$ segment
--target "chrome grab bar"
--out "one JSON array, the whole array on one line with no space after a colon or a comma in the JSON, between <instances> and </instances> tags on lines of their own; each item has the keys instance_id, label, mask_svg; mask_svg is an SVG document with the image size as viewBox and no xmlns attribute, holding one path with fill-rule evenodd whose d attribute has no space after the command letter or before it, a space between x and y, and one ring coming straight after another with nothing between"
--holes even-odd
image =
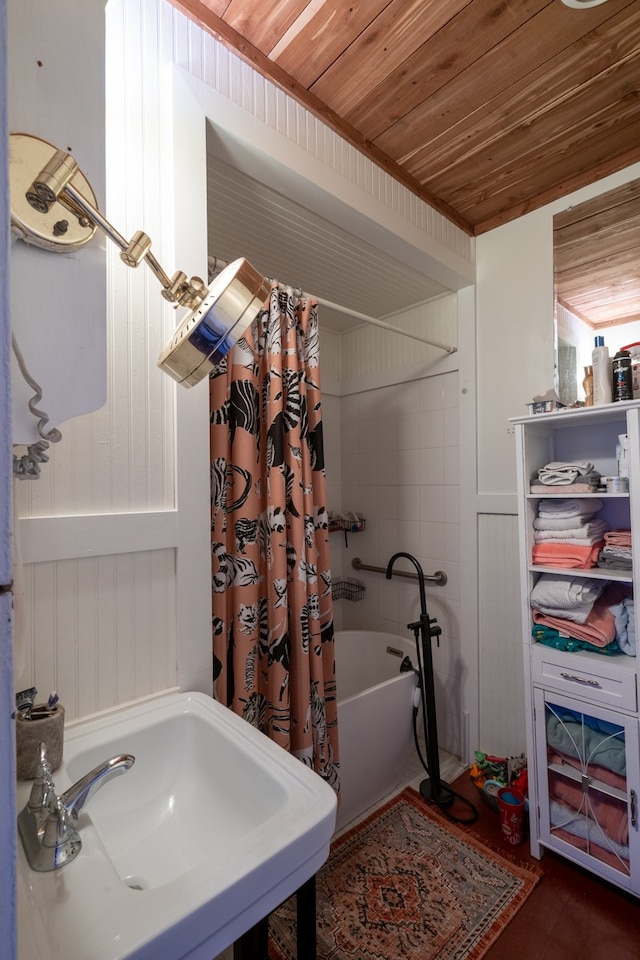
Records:
<instances>
[{"instance_id":1,"label":"chrome grab bar","mask_svg":"<svg viewBox=\"0 0 640 960\"><path fill-rule=\"evenodd\" d=\"M365 564L357 557L352 559L352 567L356 570L362 570L382 573L386 575L387 571L386 568ZM447 574L443 571L437 571L431 575L424 575L425 580L439 586L444 586L447 582ZM406 571L407 572L394 569L392 575L416 580L419 579L417 573Z\"/></svg>"}]
</instances>

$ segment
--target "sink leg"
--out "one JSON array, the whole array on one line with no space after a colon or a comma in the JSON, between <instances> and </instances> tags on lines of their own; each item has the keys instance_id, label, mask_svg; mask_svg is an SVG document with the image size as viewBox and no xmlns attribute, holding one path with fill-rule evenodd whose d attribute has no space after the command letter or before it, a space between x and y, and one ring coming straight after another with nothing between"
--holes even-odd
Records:
<instances>
[{"instance_id":1,"label":"sink leg","mask_svg":"<svg viewBox=\"0 0 640 960\"><path fill-rule=\"evenodd\" d=\"M268 917L265 917L239 938L234 944L233 956L234 960L269 960L268 955Z\"/></svg>"},{"instance_id":2,"label":"sink leg","mask_svg":"<svg viewBox=\"0 0 640 960\"><path fill-rule=\"evenodd\" d=\"M314 875L299 888L296 895L297 899L297 960L316 960L316 884Z\"/></svg>"},{"instance_id":3,"label":"sink leg","mask_svg":"<svg viewBox=\"0 0 640 960\"><path fill-rule=\"evenodd\" d=\"M317 955L316 938L316 884L314 875L296 891L297 928L296 933L296 944L297 960L316 960ZM268 960L268 917L264 917L234 943L233 960Z\"/></svg>"}]
</instances>

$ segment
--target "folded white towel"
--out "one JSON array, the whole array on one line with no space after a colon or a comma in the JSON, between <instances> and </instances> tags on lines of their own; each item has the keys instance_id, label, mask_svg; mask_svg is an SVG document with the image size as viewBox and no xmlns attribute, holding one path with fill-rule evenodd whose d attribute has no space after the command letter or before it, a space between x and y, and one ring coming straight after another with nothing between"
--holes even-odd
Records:
<instances>
[{"instance_id":1,"label":"folded white towel","mask_svg":"<svg viewBox=\"0 0 640 960\"><path fill-rule=\"evenodd\" d=\"M609 524L602 520L593 520L576 528L570 529L542 530L535 529L534 534L534 538L536 542L547 542L596 543L604 538L604 534L610 529Z\"/></svg>"},{"instance_id":2,"label":"folded white towel","mask_svg":"<svg viewBox=\"0 0 640 960\"><path fill-rule=\"evenodd\" d=\"M590 517L603 508L603 502L597 498L573 499L566 499L553 500L549 499L540 502L538 512L540 517L558 517L562 518L579 517Z\"/></svg>"},{"instance_id":3,"label":"folded white towel","mask_svg":"<svg viewBox=\"0 0 640 960\"><path fill-rule=\"evenodd\" d=\"M592 609L593 605L608 584L607 580L561 576L557 576L553 574L542 574L534 585L530 595L530 603L533 608L549 615L567 617L569 613L575 622L584 623Z\"/></svg>"},{"instance_id":4,"label":"folded white towel","mask_svg":"<svg viewBox=\"0 0 640 960\"><path fill-rule=\"evenodd\" d=\"M572 483L583 475L591 473L594 469L593 464L585 462L561 462L555 461L547 464L538 470L538 477L541 483L552 485L559 485Z\"/></svg>"},{"instance_id":5,"label":"folded white towel","mask_svg":"<svg viewBox=\"0 0 640 960\"><path fill-rule=\"evenodd\" d=\"M536 517L533 522L534 529L539 530L556 530L554 531L577 529L583 526L591 517L580 516L563 518L563 517L554 516L552 517Z\"/></svg>"},{"instance_id":6,"label":"folded white towel","mask_svg":"<svg viewBox=\"0 0 640 960\"><path fill-rule=\"evenodd\" d=\"M552 461L545 465L542 469L546 469L554 471L574 471L578 474L583 474L591 472L594 468L593 464L589 462L559 461Z\"/></svg>"}]
</instances>

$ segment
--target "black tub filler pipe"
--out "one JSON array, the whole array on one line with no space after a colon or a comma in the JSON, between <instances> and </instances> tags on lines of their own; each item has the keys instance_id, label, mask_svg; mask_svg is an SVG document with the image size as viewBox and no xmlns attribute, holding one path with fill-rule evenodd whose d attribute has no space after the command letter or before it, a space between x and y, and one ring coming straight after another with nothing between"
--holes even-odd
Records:
<instances>
[{"instance_id":1,"label":"black tub filler pipe","mask_svg":"<svg viewBox=\"0 0 640 960\"><path fill-rule=\"evenodd\" d=\"M477 808L469 801L454 791L450 785L442 780L440 775L439 752L431 640L435 637L438 643L442 631L435 618L429 618L426 601L425 576L418 560L412 555L406 552L397 552L390 558L386 570L386 578L391 579L395 562L403 557L412 563L416 569L420 596L420 619L407 625L415 636L418 665L419 684L421 689L423 709L422 715L426 754L426 764L420 753L417 738L416 745L421 761L429 776L420 783L420 793L423 798L435 804L451 819L461 823L474 823L478 818ZM469 818L460 818L449 813L448 809L453 803L455 799L459 800L473 812ZM414 732L417 712L417 706L414 712Z\"/></svg>"}]
</instances>

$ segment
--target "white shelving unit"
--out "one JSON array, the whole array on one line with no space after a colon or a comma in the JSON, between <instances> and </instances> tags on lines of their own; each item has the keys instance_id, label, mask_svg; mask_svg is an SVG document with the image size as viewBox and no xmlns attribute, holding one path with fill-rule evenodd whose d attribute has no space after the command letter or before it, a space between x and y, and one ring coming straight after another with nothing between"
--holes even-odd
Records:
<instances>
[{"instance_id":1,"label":"white shelving unit","mask_svg":"<svg viewBox=\"0 0 640 960\"><path fill-rule=\"evenodd\" d=\"M568 652L536 641L532 635L533 621L529 595L542 573L565 577L601 578L624 586L635 594L640 562L640 401L626 402L512 419L517 437L519 525L529 791L531 852L539 858L547 847L628 891L640 895L640 750L638 700L638 657L624 654L606 655L588 650ZM612 529L632 529L633 571L595 568L571 568L533 564L534 523L542 499L599 499L603 505L596 516L606 520ZM603 476L617 476L616 447L620 433L630 436L630 493L609 494L537 493L530 493L530 480L539 468L552 461L590 461Z\"/></svg>"}]
</instances>

